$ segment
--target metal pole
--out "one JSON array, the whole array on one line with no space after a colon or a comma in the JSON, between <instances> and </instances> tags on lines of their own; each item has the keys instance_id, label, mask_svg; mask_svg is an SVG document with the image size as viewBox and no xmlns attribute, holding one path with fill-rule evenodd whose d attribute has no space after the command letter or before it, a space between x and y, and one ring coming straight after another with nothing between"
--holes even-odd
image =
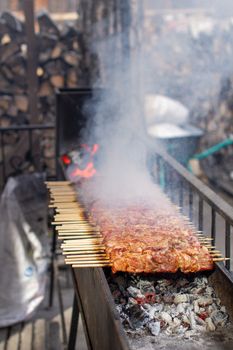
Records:
<instances>
[{"instance_id":1,"label":"metal pole","mask_svg":"<svg viewBox=\"0 0 233 350\"><path fill-rule=\"evenodd\" d=\"M25 17L25 24L27 43L27 53L28 57L27 64L27 71L28 89L29 107L30 123L32 124L38 122L38 103L37 98L38 86L37 73L36 75L37 67L37 56L38 56L36 40L34 24L35 24L34 13L34 0L23 0L23 6Z\"/></svg>"}]
</instances>

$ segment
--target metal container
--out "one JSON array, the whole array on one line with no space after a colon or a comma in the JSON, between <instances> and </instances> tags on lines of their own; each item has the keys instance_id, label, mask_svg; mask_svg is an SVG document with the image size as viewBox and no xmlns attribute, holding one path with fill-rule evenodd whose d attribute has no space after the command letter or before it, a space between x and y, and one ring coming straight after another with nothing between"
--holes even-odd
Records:
<instances>
[{"instance_id":1,"label":"metal container","mask_svg":"<svg viewBox=\"0 0 233 350\"><path fill-rule=\"evenodd\" d=\"M203 136L203 131L200 129L191 125L192 124L187 124L183 126L182 127L183 130L188 132L188 136L175 136L160 138L158 138L161 143L165 148L169 154L175 158L178 162L186 166L190 158L194 155L197 150L200 138Z\"/></svg>"}]
</instances>

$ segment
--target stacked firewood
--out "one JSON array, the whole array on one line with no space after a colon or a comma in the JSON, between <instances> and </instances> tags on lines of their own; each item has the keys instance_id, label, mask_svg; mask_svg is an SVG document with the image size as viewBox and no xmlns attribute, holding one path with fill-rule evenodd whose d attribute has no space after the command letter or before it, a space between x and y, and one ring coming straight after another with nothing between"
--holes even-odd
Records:
<instances>
[{"instance_id":1,"label":"stacked firewood","mask_svg":"<svg viewBox=\"0 0 233 350\"><path fill-rule=\"evenodd\" d=\"M85 65L83 58L84 53L86 50L82 36L78 31L75 24L65 24L60 27L53 22L47 13L41 12L37 17L37 31L36 35L38 55L38 60L37 75L38 79L39 115L39 122L53 122L55 113L54 90L61 87L68 87L72 88L88 84L88 70ZM10 13L6 12L0 16L0 93L1 97L0 102L0 126L7 126L13 124L23 124L29 120L28 111L27 80L27 40L25 32L25 24Z\"/></svg>"}]
</instances>

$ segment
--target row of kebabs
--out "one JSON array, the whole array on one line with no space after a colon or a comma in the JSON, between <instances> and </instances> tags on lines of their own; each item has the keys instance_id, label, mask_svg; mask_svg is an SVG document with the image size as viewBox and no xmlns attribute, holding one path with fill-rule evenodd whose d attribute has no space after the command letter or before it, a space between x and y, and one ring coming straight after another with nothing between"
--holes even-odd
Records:
<instances>
[{"instance_id":1,"label":"row of kebabs","mask_svg":"<svg viewBox=\"0 0 233 350\"><path fill-rule=\"evenodd\" d=\"M159 197L162 202L161 206L158 205L158 200L140 201L129 202L119 205L111 205L99 200L88 206L89 220L99 227L103 238L103 242L106 247L106 252L110 259L113 272L121 271L133 273L142 273L169 272L173 273L179 270L186 273L213 269L213 260L208 248L199 241L197 233L192 225L166 197L158 189Z\"/></svg>"}]
</instances>

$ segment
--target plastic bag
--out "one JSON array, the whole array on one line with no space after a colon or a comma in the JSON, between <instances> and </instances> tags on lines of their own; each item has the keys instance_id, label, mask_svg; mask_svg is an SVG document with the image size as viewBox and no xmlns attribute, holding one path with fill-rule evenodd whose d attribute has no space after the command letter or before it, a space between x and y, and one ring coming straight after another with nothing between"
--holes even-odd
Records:
<instances>
[{"instance_id":1,"label":"plastic bag","mask_svg":"<svg viewBox=\"0 0 233 350\"><path fill-rule=\"evenodd\" d=\"M48 261L47 222L47 211L46 190L41 176L35 174L31 175L22 175L15 178L9 178L1 198L0 207L0 276L1 280L0 287L0 327L7 326L20 321L28 319L33 313L44 298L45 294L47 265Z\"/></svg>"},{"instance_id":2,"label":"plastic bag","mask_svg":"<svg viewBox=\"0 0 233 350\"><path fill-rule=\"evenodd\" d=\"M183 104L178 101L162 95L146 95L145 100L145 113L147 125L148 126L161 123L169 123L177 125L183 125L187 123L189 115L189 111Z\"/></svg>"}]
</instances>

